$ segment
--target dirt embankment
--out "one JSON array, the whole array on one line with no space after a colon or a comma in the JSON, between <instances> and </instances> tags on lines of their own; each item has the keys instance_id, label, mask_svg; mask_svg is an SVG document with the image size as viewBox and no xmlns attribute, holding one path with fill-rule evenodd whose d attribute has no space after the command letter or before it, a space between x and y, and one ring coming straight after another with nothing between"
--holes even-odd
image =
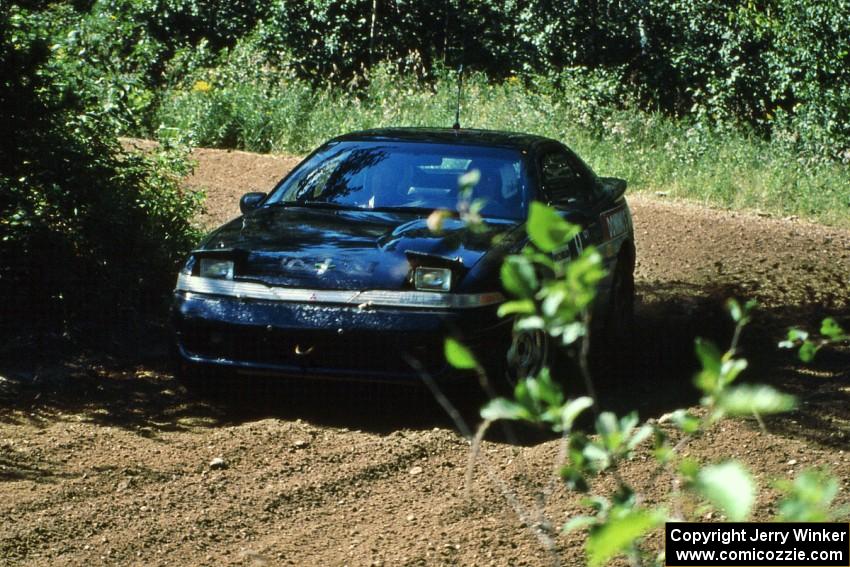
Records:
<instances>
[{"instance_id":1,"label":"dirt embankment","mask_svg":"<svg viewBox=\"0 0 850 567\"><path fill-rule=\"evenodd\" d=\"M550 560L487 473L495 474L516 492L520 505L531 510L557 452L557 442L525 431L520 442L508 442L501 432L486 443L469 493L464 483L468 447L442 412L423 392L332 384L284 384L252 380L223 398L202 398L185 391L167 371L161 347L137 360L111 359L96 353L57 362L26 354L3 361L0 377L0 565L543 565ZM827 314L850 320L850 232L634 195L631 200L636 225L638 256L638 352L629 381L604 385L606 405L621 411L636 406L645 418L696 402L690 383L692 340L697 333L725 340L728 332L721 301L731 295L756 298L763 304L742 345L752 362L749 378L771 382L800 395L800 411L769 421L767 434L747 420L726 421L685 450L703 463L733 457L750 465L762 487L811 466L827 466L842 482L841 501L847 504L850 474L850 353L824 353L810 369L800 366L790 353L776 352L775 343L788 324L813 324ZM198 168L186 185L208 191L204 224L215 225L237 214L239 194L270 187L297 161L292 158L198 149ZM651 458L642 453L622 471L653 502L663 502L671 482L665 474L653 479ZM577 496L558 487L545 506L548 517L557 524L583 509ZM558 537L563 564L582 564L581 534ZM775 511L775 492L768 488L758 498L756 517L767 518ZM459 401L463 415L473 421L478 400ZM603 475L599 486L611 488L613 479ZM646 545L660 546L657 534Z\"/></svg>"}]
</instances>

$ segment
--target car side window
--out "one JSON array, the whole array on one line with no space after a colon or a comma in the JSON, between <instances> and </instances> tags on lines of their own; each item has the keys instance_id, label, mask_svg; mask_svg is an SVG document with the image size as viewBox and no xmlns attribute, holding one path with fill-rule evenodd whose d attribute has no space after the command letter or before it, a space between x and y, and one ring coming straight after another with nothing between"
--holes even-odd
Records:
<instances>
[{"instance_id":1,"label":"car side window","mask_svg":"<svg viewBox=\"0 0 850 567\"><path fill-rule=\"evenodd\" d=\"M578 202L589 202L594 198L592 183L588 172L584 170L577 161L565 151L555 149L543 154L540 164L544 189L549 198L556 205L566 205Z\"/></svg>"}]
</instances>

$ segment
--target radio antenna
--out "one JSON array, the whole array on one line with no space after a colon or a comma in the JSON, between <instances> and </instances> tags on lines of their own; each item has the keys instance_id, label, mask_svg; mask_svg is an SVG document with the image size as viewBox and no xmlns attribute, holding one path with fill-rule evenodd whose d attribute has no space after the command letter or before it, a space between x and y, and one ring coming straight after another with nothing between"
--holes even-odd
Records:
<instances>
[{"instance_id":1,"label":"radio antenna","mask_svg":"<svg viewBox=\"0 0 850 567\"><path fill-rule=\"evenodd\" d=\"M461 63L458 68L457 75L457 93L456 108L455 121L453 125L453 129L458 130L460 129L460 112L462 91L463 75L463 64Z\"/></svg>"},{"instance_id":2,"label":"radio antenna","mask_svg":"<svg viewBox=\"0 0 850 567\"><path fill-rule=\"evenodd\" d=\"M456 0L457 3L454 21L456 22L455 31L455 41L453 42L459 50L459 57L457 73L457 92L455 114L455 120L453 126L454 131L461 129L460 120L460 116L462 96L464 63L465 58L466 44L464 9L464 0ZM448 24L448 12L452 4L451 0L446 0L447 22ZM450 30L446 29L447 38Z\"/></svg>"}]
</instances>

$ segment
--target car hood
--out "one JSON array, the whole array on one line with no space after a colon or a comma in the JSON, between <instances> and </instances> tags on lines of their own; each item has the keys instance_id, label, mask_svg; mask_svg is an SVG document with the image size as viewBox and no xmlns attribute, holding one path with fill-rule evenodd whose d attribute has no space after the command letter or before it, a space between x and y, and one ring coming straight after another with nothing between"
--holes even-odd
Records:
<instances>
[{"instance_id":1,"label":"car hood","mask_svg":"<svg viewBox=\"0 0 850 567\"><path fill-rule=\"evenodd\" d=\"M514 233L521 223L505 220L486 220L482 231L473 232L459 219L447 218L439 235L427 228L426 216L418 213L335 210L302 208L262 207L219 228L205 239L196 255L206 252L219 254L231 249L236 260L235 276L274 285L320 289L395 289L410 288L409 280L412 268L417 265L450 267L461 284L455 288L469 287L461 280L494 246L494 237ZM504 248L508 239L499 240L498 249Z\"/></svg>"}]
</instances>

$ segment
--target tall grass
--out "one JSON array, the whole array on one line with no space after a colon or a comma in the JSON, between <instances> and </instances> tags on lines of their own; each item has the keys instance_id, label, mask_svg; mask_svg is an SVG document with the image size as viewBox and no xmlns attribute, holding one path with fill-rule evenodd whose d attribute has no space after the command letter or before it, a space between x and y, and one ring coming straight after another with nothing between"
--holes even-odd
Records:
<instances>
[{"instance_id":1,"label":"tall grass","mask_svg":"<svg viewBox=\"0 0 850 567\"><path fill-rule=\"evenodd\" d=\"M740 130L711 128L703 124L642 111L599 105L580 85L555 87L545 79L535 77L525 82L512 78L500 84L490 84L481 74L466 78L461 114L463 127L523 131L560 139L579 153L599 173L627 178L633 191L653 191L723 207L756 209L782 215L798 215L834 225L850 227L850 166L803 157L781 140L768 141ZM456 85L453 75L443 72L427 83L382 69L373 71L366 86L349 89L315 88L306 83L237 59L226 67L209 70L166 94L158 115L165 132L178 132L198 146L233 147L260 152L305 153L330 137L353 130L389 126L451 126L454 116Z\"/></svg>"}]
</instances>

